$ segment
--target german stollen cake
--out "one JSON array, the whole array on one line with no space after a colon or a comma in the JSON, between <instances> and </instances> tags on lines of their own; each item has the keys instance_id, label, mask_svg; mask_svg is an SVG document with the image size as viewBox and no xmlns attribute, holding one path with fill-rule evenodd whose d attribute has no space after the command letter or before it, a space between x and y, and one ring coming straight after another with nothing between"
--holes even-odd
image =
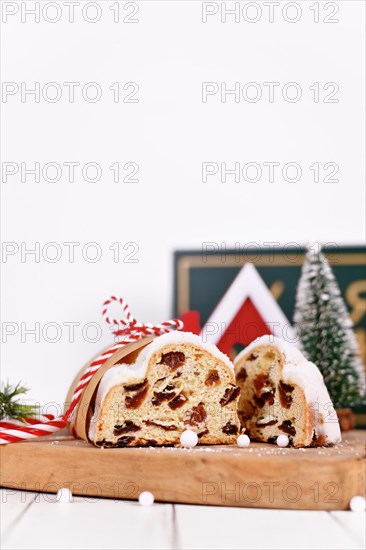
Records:
<instances>
[{"instance_id":1,"label":"german stollen cake","mask_svg":"<svg viewBox=\"0 0 366 550\"><path fill-rule=\"evenodd\" d=\"M188 333L174 331L156 338L138 352L124 358L122 364L117 364L107 371L100 382L95 399L94 409L89 428L89 439L97 446L133 446L178 444L182 433L189 428L197 433L200 444L223 444L235 442L240 430L240 424L237 414L237 403L240 390L235 383L234 367L230 360L213 345L204 343L198 336Z\"/></svg>"},{"instance_id":2,"label":"german stollen cake","mask_svg":"<svg viewBox=\"0 0 366 550\"><path fill-rule=\"evenodd\" d=\"M287 433L290 443L295 447L320 446L329 446L342 441L337 416L320 372L316 365L308 361L297 348L281 339L268 335L257 339L240 353L234 361L235 366L236 380L241 389L241 393L238 407L239 417L249 436L254 439L266 442L275 442L279 435Z\"/></svg>"}]
</instances>

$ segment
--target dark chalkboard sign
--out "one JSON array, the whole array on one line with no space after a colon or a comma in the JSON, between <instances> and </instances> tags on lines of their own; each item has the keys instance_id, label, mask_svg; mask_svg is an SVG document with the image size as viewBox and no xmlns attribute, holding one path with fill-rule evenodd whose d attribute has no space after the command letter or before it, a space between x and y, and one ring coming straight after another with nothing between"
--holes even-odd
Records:
<instances>
[{"instance_id":1,"label":"dark chalkboard sign","mask_svg":"<svg viewBox=\"0 0 366 550\"><path fill-rule=\"evenodd\" d=\"M289 321L293 321L296 289L301 272L305 250L295 245L284 247L260 248L252 245L245 248L226 249L223 245L205 242L201 250L187 250L174 252L174 316L178 316L189 310L197 310L200 314L201 326L205 323L245 263L250 262L254 264L257 270L272 293ZM359 343L361 354L365 361L366 349L366 247L349 246L345 247L328 246L323 248L333 270L350 313Z\"/></svg>"}]
</instances>

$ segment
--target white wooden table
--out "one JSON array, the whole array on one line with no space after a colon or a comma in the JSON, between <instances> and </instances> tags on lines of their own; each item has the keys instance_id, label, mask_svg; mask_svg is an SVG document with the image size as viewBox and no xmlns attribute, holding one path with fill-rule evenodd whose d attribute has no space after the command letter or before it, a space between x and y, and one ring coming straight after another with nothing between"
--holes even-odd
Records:
<instances>
[{"instance_id":1,"label":"white wooden table","mask_svg":"<svg viewBox=\"0 0 366 550\"><path fill-rule=\"evenodd\" d=\"M8 549L89 549L210 549L302 549L306 550L313 549L365 549L365 513L275 510L160 504L155 504L151 507L142 507L136 502L107 499L87 499L75 496L73 503L57 503L56 495L1 489L1 549Z\"/></svg>"}]
</instances>

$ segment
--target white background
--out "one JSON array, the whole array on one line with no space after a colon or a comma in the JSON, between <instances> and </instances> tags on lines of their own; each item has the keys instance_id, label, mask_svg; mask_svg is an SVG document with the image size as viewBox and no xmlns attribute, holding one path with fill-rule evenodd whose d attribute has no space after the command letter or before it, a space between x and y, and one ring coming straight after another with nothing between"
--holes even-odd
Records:
<instances>
[{"instance_id":1,"label":"white background","mask_svg":"<svg viewBox=\"0 0 366 550\"><path fill-rule=\"evenodd\" d=\"M285 22L281 6L276 8L274 22L270 24L268 7L257 1L263 15L255 24L229 16L226 23L220 22L220 12L202 23L202 2L138 2L137 23L113 23L112 1L98 2L103 16L95 25L82 19L81 6L75 8L75 23L68 23L68 9L59 1L62 17L58 23L36 22L31 14L21 21L21 4L34 8L34 2L15 2L20 11L2 24L2 80L31 87L57 81L64 93L56 104L29 96L22 102L20 93L4 98L2 162L33 163L96 162L104 169L100 182L88 183L78 174L74 183L68 182L66 168L60 181L52 183L29 176L22 182L19 173L2 182L2 241L32 248L56 241L63 251L61 259L54 263L28 254L23 262L20 252L2 259L2 341L11 321L16 332L3 345L1 378L26 382L32 389L30 396L42 403L63 401L72 377L85 362L112 340L106 328L99 342L86 342L81 329L88 322L102 323L101 302L112 294L125 296L138 319L158 322L170 317L172 300L173 250L202 247L202 241L244 245L250 242L305 243L311 239L339 244L364 244L364 3L360 1L337 1L339 23L323 23L333 8L325 9L325 2L319 2L320 22L314 23L313 2L298 1L302 14L298 23ZM297 162L304 172L300 181L291 184L279 176L270 184L266 171L258 183L234 182L232 176L223 184L217 175L202 183L202 163L269 162ZM227 87L256 81L264 94L259 102L235 101L231 95L222 103L218 93L202 103L202 82L227 82ZM109 165L135 161L139 166L138 183L114 183ZM110 87L114 82L139 84L138 103L114 103ZM311 164L333 162L339 166L337 183L314 182ZM138 243L137 263L114 262L111 244ZM79 90L88 82L98 82L104 94L98 103L84 101ZM297 82L303 93L296 104L284 100L280 91L287 82ZM102 259L94 264L82 257L81 248L92 241L100 244ZM339 85L338 103L324 103L323 85L332 81ZM42 337L42 328L50 322L58 323L62 331L58 342L51 343L55 330ZM69 102L64 82L79 82L74 103ZM72 264L63 242L80 242ZM280 82L271 104L264 82ZM40 342L23 330L33 327L40 322ZM72 344L65 322L79 323ZM314 102L313 82L320 83L320 102ZM121 19L131 11L121 2Z\"/></svg>"}]
</instances>

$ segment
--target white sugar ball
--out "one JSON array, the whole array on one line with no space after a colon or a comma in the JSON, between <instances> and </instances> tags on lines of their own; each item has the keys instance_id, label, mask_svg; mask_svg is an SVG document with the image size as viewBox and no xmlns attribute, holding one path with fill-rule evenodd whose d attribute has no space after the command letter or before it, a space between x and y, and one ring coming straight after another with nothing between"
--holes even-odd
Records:
<instances>
[{"instance_id":1,"label":"white sugar ball","mask_svg":"<svg viewBox=\"0 0 366 550\"><path fill-rule=\"evenodd\" d=\"M139 496L138 498L140 505L145 506L151 506L154 502L154 496L151 492L147 491L143 491Z\"/></svg>"},{"instance_id":2,"label":"white sugar ball","mask_svg":"<svg viewBox=\"0 0 366 550\"><path fill-rule=\"evenodd\" d=\"M237 445L240 447L248 447L250 444L250 439L247 434L242 434L238 436L237 441Z\"/></svg>"},{"instance_id":3,"label":"white sugar ball","mask_svg":"<svg viewBox=\"0 0 366 550\"><path fill-rule=\"evenodd\" d=\"M287 447L289 444L289 439L287 435L280 435L277 437L276 444L280 447Z\"/></svg>"},{"instance_id":4,"label":"white sugar ball","mask_svg":"<svg viewBox=\"0 0 366 550\"><path fill-rule=\"evenodd\" d=\"M69 503L73 501L73 499L72 492L67 488L62 488L58 490L57 495L57 501L60 503Z\"/></svg>"},{"instance_id":5,"label":"white sugar ball","mask_svg":"<svg viewBox=\"0 0 366 550\"><path fill-rule=\"evenodd\" d=\"M350 502L350 507L351 511L356 512L364 512L366 508L366 499L362 496L353 496Z\"/></svg>"},{"instance_id":6,"label":"white sugar ball","mask_svg":"<svg viewBox=\"0 0 366 550\"><path fill-rule=\"evenodd\" d=\"M180 442L183 447L188 448L192 448L196 446L198 442L198 437L196 433L194 431L190 430L186 430L181 434L180 438Z\"/></svg>"}]
</instances>

